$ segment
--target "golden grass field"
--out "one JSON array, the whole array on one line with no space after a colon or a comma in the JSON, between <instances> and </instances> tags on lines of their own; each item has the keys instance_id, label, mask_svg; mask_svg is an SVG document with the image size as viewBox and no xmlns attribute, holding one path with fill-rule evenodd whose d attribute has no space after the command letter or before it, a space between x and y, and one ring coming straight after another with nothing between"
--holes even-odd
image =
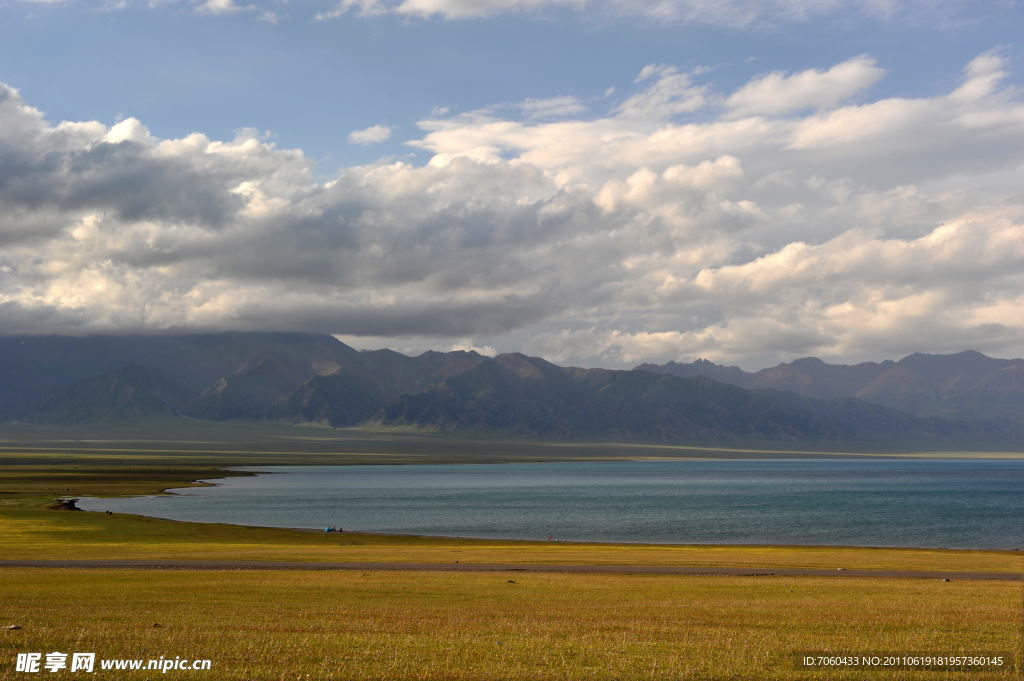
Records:
<instances>
[{"instance_id":1,"label":"golden grass field","mask_svg":"<svg viewBox=\"0 0 1024 681\"><path fill-rule=\"evenodd\" d=\"M105 570L7 569L1 575L8 587L0 591L0 614L23 629L0 632L0 659L6 659L0 679L27 678L12 671L15 653L25 651L96 652L99 658L149 658L181 656L213 660L211 672L170 672L166 678L255 679L962 679L1016 678L1012 672L992 673L885 671L810 673L793 669L793 651L1017 651L1022 623L1020 583L864 578L669 576L573 574L261 571L218 572ZM161 674L97 672L95 678L158 678Z\"/></svg>"},{"instance_id":2,"label":"golden grass field","mask_svg":"<svg viewBox=\"0 0 1024 681\"><path fill-rule=\"evenodd\" d=\"M0 629L0 679L32 678L13 670L17 652L95 652L99 658L152 658L178 655L213 660L211 672L101 672L92 678L341 679L966 679L1022 678L1019 672L795 670L791 655L799 651L957 652L1012 651L1020 660L1024 628L1024 586L1021 582L847 577L764 577L514 572L319 571L279 570L206 571L27 568L0 568L0 627L17 624L21 629ZM109 451L99 442L89 451L0 454L0 559L121 559L659 565L722 567L1021 572L1024 568L1022 552L759 546L683 546L530 542L322 533L167 521L128 515L59 511L48 508L55 498L150 493L226 474L218 466L252 464L251 455ZM302 457L262 453L258 464L295 463ZM350 457L317 453L315 463L343 463ZM353 454L350 462L366 463L370 454Z\"/></svg>"}]
</instances>

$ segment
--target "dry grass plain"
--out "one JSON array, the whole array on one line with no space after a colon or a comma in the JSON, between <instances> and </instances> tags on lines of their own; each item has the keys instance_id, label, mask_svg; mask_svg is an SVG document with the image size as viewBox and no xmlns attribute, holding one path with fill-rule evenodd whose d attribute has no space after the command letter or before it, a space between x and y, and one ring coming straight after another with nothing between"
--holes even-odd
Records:
<instances>
[{"instance_id":1,"label":"dry grass plain","mask_svg":"<svg viewBox=\"0 0 1024 681\"><path fill-rule=\"evenodd\" d=\"M12 671L17 651L95 652L98 658L211 658L212 671L169 672L169 677L232 679L974 679L1018 678L1011 672L830 671L822 674L795 670L790 655L796 651L977 651L1020 650L1022 586L1018 583L866 578L813 578L474 573L256 571L226 572L24 569L4 569L0 598L0 614L23 629L0 632L0 679L26 678ZM162 674L97 671L93 678L158 678Z\"/></svg>"}]
</instances>

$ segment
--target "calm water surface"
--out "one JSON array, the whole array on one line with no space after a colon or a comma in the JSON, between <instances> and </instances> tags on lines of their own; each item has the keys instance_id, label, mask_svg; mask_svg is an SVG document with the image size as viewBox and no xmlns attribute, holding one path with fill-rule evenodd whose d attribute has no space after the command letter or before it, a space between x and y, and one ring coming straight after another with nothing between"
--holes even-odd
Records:
<instances>
[{"instance_id":1,"label":"calm water surface","mask_svg":"<svg viewBox=\"0 0 1024 681\"><path fill-rule=\"evenodd\" d=\"M669 543L757 543L1024 549L1024 461L923 459L795 460L653 461L381 466L261 467L268 474L219 481L216 487L175 490L175 496L122 499L84 499L78 504L85 509L135 513L180 520L286 527L338 526L348 530L475 537Z\"/></svg>"}]
</instances>

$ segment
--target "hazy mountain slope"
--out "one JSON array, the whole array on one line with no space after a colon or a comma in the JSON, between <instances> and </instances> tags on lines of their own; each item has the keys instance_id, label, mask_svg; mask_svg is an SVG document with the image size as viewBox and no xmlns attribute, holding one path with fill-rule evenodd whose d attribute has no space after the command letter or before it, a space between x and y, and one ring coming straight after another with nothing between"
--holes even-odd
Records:
<instances>
[{"instance_id":1,"label":"hazy mountain slope","mask_svg":"<svg viewBox=\"0 0 1024 681\"><path fill-rule=\"evenodd\" d=\"M767 389L786 390L807 396L828 399L852 396L865 386L892 368L895 364L890 361L879 363L870 362L853 365L830 365L817 358L811 357L796 360L788 364L782 364L763 374L748 387L752 389Z\"/></svg>"},{"instance_id":2,"label":"hazy mountain slope","mask_svg":"<svg viewBox=\"0 0 1024 681\"><path fill-rule=\"evenodd\" d=\"M8 359L8 368L22 366L17 380L0 375L0 395L14 394L22 383L43 385L29 397L11 403L8 412L16 418L31 412L33 421L53 423L78 423L107 417L119 419L163 408L144 395L159 382L174 386L174 399L167 402L176 413L203 420L278 419L296 422L311 420L351 426L403 392L416 392L480 363L483 357L473 352L430 352L412 358L390 350L358 352L330 336L280 333L226 333L120 339L75 339L27 338L9 343L13 357L37 357L35 364L18 365ZM118 363L118 357L147 359L147 364L132 369L133 376L144 369L150 384L127 384L122 363L111 376L97 370ZM115 390L130 390L136 398L114 399ZM67 359L47 358L47 349ZM311 379L334 375L334 379L319 381ZM67 380L65 385L48 385Z\"/></svg>"},{"instance_id":3,"label":"hazy mountain slope","mask_svg":"<svg viewBox=\"0 0 1024 681\"><path fill-rule=\"evenodd\" d=\"M1024 397L1014 389L1016 373L1000 374L1003 370L1024 366L1024 360L993 359L973 350L949 355L931 355L916 353L897 362L865 363L854 365L829 365L816 358L805 358L754 373L743 372L735 367L724 367L701 360L692 364L640 365L636 370L689 375L699 374L751 389L776 389L819 398L853 397L921 416L937 416L973 420L1004 419L1024 424Z\"/></svg>"},{"instance_id":4,"label":"hazy mountain slope","mask_svg":"<svg viewBox=\"0 0 1024 681\"><path fill-rule=\"evenodd\" d=\"M278 420L290 423L322 423L337 427L355 426L365 420L399 393L363 373L342 368L330 375L312 377L286 396L260 411L258 418L268 420Z\"/></svg>"},{"instance_id":5,"label":"hazy mountain slope","mask_svg":"<svg viewBox=\"0 0 1024 681\"><path fill-rule=\"evenodd\" d=\"M856 392L854 396L865 401L897 408L916 414L933 412L939 405L939 386L904 366L895 366Z\"/></svg>"},{"instance_id":6,"label":"hazy mountain slope","mask_svg":"<svg viewBox=\"0 0 1024 681\"><path fill-rule=\"evenodd\" d=\"M65 419L77 420L85 394L100 389L100 383L78 377L100 367L118 362L118 351L123 366L140 357L146 359L145 370L150 377L175 385L175 409L194 418L221 420L246 417L272 403L315 375L334 372L344 363L357 363L360 353L328 335L270 333L227 333L152 337L63 339L57 344L51 338L24 337L15 344L15 355L44 357L46 348L66 356L65 360L39 360L22 368L20 381L45 386L12 410L10 416L23 418L31 411L33 420L58 423ZM20 384L0 375L0 395L16 390ZM90 418L96 418L106 402L99 400L90 407ZM59 380L69 381L57 390L47 384ZM116 405L109 405L112 418L118 418Z\"/></svg>"},{"instance_id":7,"label":"hazy mountain slope","mask_svg":"<svg viewBox=\"0 0 1024 681\"><path fill-rule=\"evenodd\" d=\"M25 420L31 422L76 425L85 424L106 418L131 419L162 413L177 414L177 408L184 402L184 394L180 386L144 367L133 364L124 368L79 381L71 385L55 389L38 404L38 408L26 416Z\"/></svg>"},{"instance_id":8,"label":"hazy mountain slope","mask_svg":"<svg viewBox=\"0 0 1024 681\"><path fill-rule=\"evenodd\" d=\"M485 360L469 370L456 375L422 393L410 395L404 394L377 413L372 420L383 425L417 425L449 430L480 428L503 430L525 434L543 433L567 436L579 431L570 421L566 412L567 401L572 402L576 397L567 376L562 375L549 382L538 365L521 356L502 355L497 358Z\"/></svg>"},{"instance_id":9,"label":"hazy mountain slope","mask_svg":"<svg viewBox=\"0 0 1024 681\"><path fill-rule=\"evenodd\" d=\"M817 358L809 357L752 372L746 372L734 366L723 366L701 359L689 364L670 362L664 365L642 364L633 369L637 370L670 374L684 378L702 376L721 382L750 389L767 389L784 390L811 397L832 398L852 396L859 390L894 366L894 362L890 361L879 363L869 362L856 365L830 365Z\"/></svg>"},{"instance_id":10,"label":"hazy mountain slope","mask_svg":"<svg viewBox=\"0 0 1024 681\"><path fill-rule=\"evenodd\" d=\"M738 367L718 365L704 359L698 359L691 363L678 363L671 361L663 365L649 364L636 365L635 370L669 374L684 378L691 378L703 376L721 383L735 385L746 388L771 369L763 369L758 372L750 373L744 371Z\"/></svg>"},{"instance_id":11,"label":"hazy mountain slope","mask_svg":"<svg viewBox=\"0 0 1024 681\"><path fill-rule=\"evenodd\" d=\"M46 393L55 388L121 368L133 363L146 364L179 344L177 336L144 337L140 336L92 336L83 338L60 336L18 336L14 337L0 337L0 418L18 418L34 408Z\"/></svg>"},{"instance_id":12,"label":"hazy mountain slope","mask_svg":"<svg viewBox=\"0 0 1024 681\"><path fill-rule=\"evenodd\" d=\"M454 351L446 352L428 351L415 358L422 363L424 367L429 367L427 378L431 379L436 376L444 379L472 368L487 358L474 351Z\"/></svg>"},{"instance_id":13,"label":"hazy mountain slope","mask_svg":"<svg viewBox=\"0 0 1024 681\"><path fill-rule=\"evenodd\" d=\"M341 368L333 374L310 379L260 413L259 417L295 423L310 422L327 423L333 426L353 426L365 420L390 401L404 393L415 393L479 364L485 358L474 352L457 351L446 353L429 351L418 357L409 357L390 350L360 353L361 365L350 368Z\"/></svg>"},{"instance_id":14,"label":"hazy mountain slope","mask_svg":"<svg viewBox=\"0 0 1024 681\"><path fill-rule=\"evenodd\" d=\"M220 334L185 336L175 349L160 356L149 364L152 369L182 384L185 389L197 396L224 378L237 375L250 377L250 382L255 386L267 380L273 383L283 374L290 374L291 386L279 388L275 399L314 375L331 373L341 365L358 361L359 352L328 335L318 335L275 333L229 333ZM258 368L271 358L274 367ZM263 379L259 378L262 370L267 372Z\"/></svg>"},{"instance_id":15,"label":"hazy mountain slope","mask_svg":"<svg viewBox=\"0 0 1024 681\"><path fill-rule=\"evenodd\" d=\"M1006 419L1018 423L1024 423L1024 363L1009 366L987 375L963 393L948 397L944 403L950 407L949 412L970 414L980 418Z\"/></svg>"},{"instance_id":16,"label":"hazy mountain slope","mask_svg":"<svg viewBox=\"0 0 1024 681\"><path fill-rule=\"evenodd\" d=\"M276 350L249 360L234 374L220 379L186 404L182 412L189 417L210 420L226 420L243 418L283 397L317 374L317 369L336 371L339 364L335 361L323 361L316 365L309 361L300 361L291 353L284 353Z\"/></svg>"},{"instance_id":17,"label":"hazy mountain slope","mask_svg":"<svg viewBox=\"0 0 1024 681\"><path fill-rule=\"evenodd\" d=\"M244 418L264 406L267 402L259 402L250 398L247 392L249 382L246 377L230 376L216 381L199 395L188 402L181 411L183 415L196 419L218 421Z\"/></svg>"},{"instance_id":18,"label":"hazy mountain slope","mask_svg":"<svg viewBox=\"0 0 1024 681\"><path fill-rule=\"evenodd\" d=\"M979 353L970 351L951 355L926 355L917 353L900 360L894 368L858 392L856 397L920 415L933 415L980 420L1006 419L1024 423L1024 390L1021 385L1021 378L1024 374L1024 362L989 358Z\"/></svg>"},{"instance_id":19,"label":"hazy mountain slope","mask_svg":"<svg viewBox=\"0 0 1024 681\"><path fill-rule=\"evenodd\" d=\"M990 374L1012 365L1024 363L1022 359L1010 360L991 358L981 353L971 350L947 355L935 355L920 353L914 353L898 361L898 365L909 369L928 380L940 385L963 378L973 384Z\"/></svg>"},{"instance_id":20,"label":"hazy mountain slope","mask_svg":"<svg viewBox=\"0 0 1024 681\"><path fill-rule=\"evenodd\" d=\"M414 425L448 430L487 429L534 435L665 441L755 439L849 441L887 439L950 440L1005 437L999 427L921 419L854 399L823 401L774 390L748 391L700 377L687 379L653 372L567 369L520 355L504 355L484 362L418 395L403 395L374 415L372 422L387 426Z\"/></svg>"},{"instance_id":21,"label":"hazy mountain slope","mask_svg":"<svg viewBox=\"0 0 1024 681\"><path fill-rule=\"evenodd\" d=\"M426 352L416 357L410 357L388 349L359 353L359 365L382 384L398 392L418 392L424 388L470 368L482 361L484 357L475 352L456 351L445 353L433 351Z\"/></svg>"}]
</instances>

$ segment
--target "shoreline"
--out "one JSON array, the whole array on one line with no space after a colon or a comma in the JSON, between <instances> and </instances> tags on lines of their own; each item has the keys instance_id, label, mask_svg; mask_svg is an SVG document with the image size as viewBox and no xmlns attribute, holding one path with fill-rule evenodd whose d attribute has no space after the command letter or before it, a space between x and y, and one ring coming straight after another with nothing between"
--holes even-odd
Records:
<instances>
[{"instance_id":1,"label":"shoreline","mask_svg":"<svg viewBox=\"0 0 1024 681\"><path fill-rule=\"evenodd\" d=\"M131 516L164 522L212 526L292 531L307 534L357 537L362 536L373 537L480 542L506 542L547 546L553 545L637 548L643 547L662 548L696 548L713 549L717 548L770 549L841 549L875 551L926 551L1016 553L1024 554L1024 550L1018 548L1008 549L995 548L861 545L843 544L702 543L638 542L556 539L550 540L539 539L453 535L443 535L355 530L340 530L326 533L323 529L304 527L249 524L176 519L138 513L110 512L114 515ZM67 509L104 515L107 511L81 508ZM84 496L65 500L73 504L85 498L104 498ZM156 495L139 495L133 498Z\"/></svg>"},{"instance_id":2,"label":"shoreline","mask_svg":"<svg viewBox=\"0 0 1024 681\"><path fill-rule=\"evenodd\" d=\"M443 540L496 541L546 545L553 544L581 546L621 547L691 547L708 548L727 547L757 549L837 549L903 551L945 551L1013 553L1023 552L1024 548L946 547L936 546L897 546L837 544L689 543L663 542L643 542L557 539L553 540L462 535L447 535L349 530L349 536L367 536ZM83 495L79 499L57 500L68 502L72 507L83 498L101 499L106 498L136 498L168 496L183 496L170 490L185 490L195 487L218 487L226 484L217 481L240 477L255 477L261 475L281 475L288 471L260 470L244 470L250 468L325 466L322 464L272 464L252 467L240 466L222 467L217 472L230 473L224 476L192 480L192 485L163 488L157 494L121 495L114 497ZM168 522L282 530L316 534L331 534L319 528L185 520L138 513L126 514L115 510L115 514L135 516ZM954 457L895 456L894 458L910 458L918 460L926 458L948 461ZM1004 461L1008 459L980 457L956 457L967 462L981 459ZM525 463L589 463L606 460L591 461L551 462L520 462ZM719 459L659 459L654 460L714 461ZM77 508L71 509L94 513L104 513L105 511ZM397 464L404 465L471 465L452 463L448 464ZM829 457L821 460L831 461L836 459ZM765 459L749 459L749 461L760 461ZM806 461L803 457L793 460ZM494 464L518 462L494 462ZM338 535L347 533L339 530ZM650 459L630 459L640 461Z\"/></svg>"}]
</instances>

